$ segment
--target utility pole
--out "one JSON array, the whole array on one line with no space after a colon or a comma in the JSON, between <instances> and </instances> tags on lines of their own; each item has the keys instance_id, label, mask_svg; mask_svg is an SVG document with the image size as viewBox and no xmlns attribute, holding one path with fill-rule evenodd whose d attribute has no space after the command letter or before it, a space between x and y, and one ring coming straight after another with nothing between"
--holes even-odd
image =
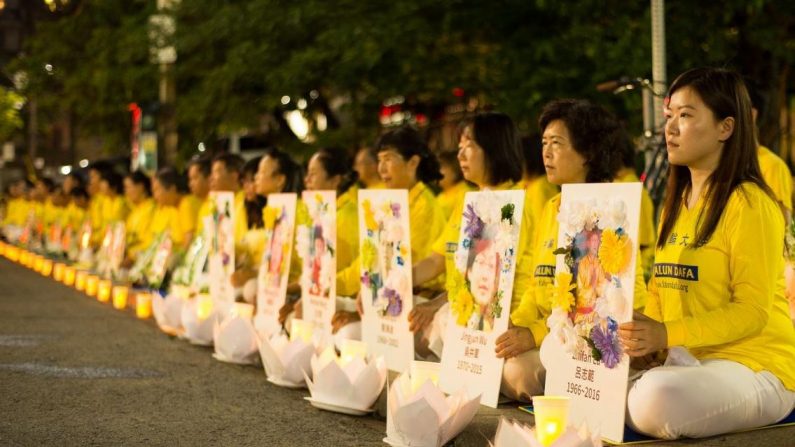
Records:
<instances>
[{"instance_id":1,"label":"utility pole","mask_svg":"<svg viewBox=\"0 0 795 447\"><path fill-rule=\"evenodd\" d=\"M150 16L150 38L152 42L152 51L153 61L159 65L159 102L158 125L157 125L159 145L162 149L158 158L171 166L176 160L178 148L178 134L175 107L177 93L174 66L177 59L177 53L172 41L175 30L175 23L172 13L174 8L178 7L180 0L157 0L158 14Z\"/></svg>"}]
</instances>

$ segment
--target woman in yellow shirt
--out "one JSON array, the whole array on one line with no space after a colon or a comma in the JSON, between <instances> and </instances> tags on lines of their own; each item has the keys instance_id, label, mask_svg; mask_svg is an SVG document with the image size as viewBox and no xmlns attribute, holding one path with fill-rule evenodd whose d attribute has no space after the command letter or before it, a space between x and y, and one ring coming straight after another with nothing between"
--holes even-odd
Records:
<instances>
[{"instance_id":1,"label":"woman in yellow shirt","mask_svg":"<svg viewBox=\"0 0 795 447\"><path fill-rule=\"evenodd\" d=\"M618 171L619 157L619 141L624 135L617 120L601 107L582 100L554 100L544 107L539 122L542 138L543 158L547 179L553 184L610 182ZM539 360L539 348L548 331L545 321L551 311L548 299L550 286L554 283L556 264L555 252L559 228L557 218L560 206L560 193L548 201L540 217L538 229L534 236L532 261L529 271L532 276L531 283L522 296L520 306L510 315L516 335L513 340L498 338L497 343L498 356L506 358L503 374L503 393L517 400L528 401L534 395L544 393L545 370ZM635 296L635 308L641 308L645 302L646 291L640 263L636 263ZM598 275L582 275L580 281L599 281ZM592 263L592 269L583 269L590 273L599 272L601 266Z\"/></svg>"},{"instance_id":2,"label":"woman in yellow shirt","mask_svg":"<svg viewBox=\"0 0 795 447\"><path fill-rule=\"evenodd\" d=\"M142 250L146 248L145 244L146 234L153 218L156 205L154 200L151 196L151 183L149 177L139 171L127 175L124 180L125 196L132 209L127 217L125 226L126 232L126 236L127 256L130 261L134 261L138 253Z\"/></svg>"},{"instance_id":3,"label":"woman in yellow shirt","mask_svg":"<svg viewBox=\"0 0 795 447\"><path fill-rule=\"evenodd\" d=\"M378 161L378 171L387 189L408 189L411 258L415 260L425 259L431 252L432 244L441 234L444 229L445 221L443 214L433 193L427 185L441 178L438 161L429 149L417 131L409 127L402 127L386 133L380 137L376 145L376 150ZM360 261L358 257L349 266L337 274L337 295L348 296L357 295L360 289ZM334 328L340 328L350 322L357 321L361 316L354 312L337 313L334 319ZM360 302L357 297L357 308L361 312Z\"/></svg>"},{"instance_id":4,"label":"woman in yellow shirt","mask_svg":"<svg viewBox=\"0 0 795 447\"><path fill-rule=\"evenodd\" d=\"M620 325L619 334L624 350L636 360L636 366L652 366L630 386L627 401L627 422L640 432L666 439L703 437L768 425L786 417L795 407L795 330L787 313L783 279L784 220L770 188L764 183L757 159L750 102L740 75L724 69L700 68L683 73L672 84L665 102L665 134L671 167L659 235L646 315L635 315L635 321ZM660 352L679 350L678 359L690 357L689 366L656 366Z\"/></svg>"},{"instance_id":5,"label":"woman in yellow shirt","mask_svg":"<svg viewBox=\"0 0 795 447\"><path fill-rule=\"evenodd\" d=\"M351 168L351 163L348 157L340 150L336 149L324 148L315 153L308 162L306 175L304 181L308 191L333 190L337 192L336 209L337 246L336 251L336 271L340 272L351 265L358 254L359 241L358 234L358 187L356 187L357 175ZM340 297L337 301L338 312L353 304ZM361 338L355 330L351 328L343 338ZM296 304L296 315L301 317L299 300ZM334 325L335 332L341 327Z\"/></svg>"},{"instance_id":6,"label":"woman in yellow shirt","mask_svg":"<svg viewBox=\"0 0 795 447\"><path fill-rule=\"evenodd\" d=\"M511 118L502 113L481 113L463 124L459 144L458 159L465 179L478 186L480 191L517 189L522 188L519 183L523 173L524 161L517 129ZM448 220L443 233L433 244L432 253L413 266L413 278L416 285L428 284L449 270L455 269L454 258L458 243L464 203L462 197ZM432 352L438 356L441 352L441 339L432 334L443 336L445 323L448 313L447 308L442 308L449 300L445 292L428 302L417 305L409 315L410 329L415 333L416 349L420 355L427 356ZM529 280L528 265L531 259L529 235L533 234L536 219L525 195L525 202L518 244L518 253L511 308L516 306Z\"/></svg>"}]
</instances>

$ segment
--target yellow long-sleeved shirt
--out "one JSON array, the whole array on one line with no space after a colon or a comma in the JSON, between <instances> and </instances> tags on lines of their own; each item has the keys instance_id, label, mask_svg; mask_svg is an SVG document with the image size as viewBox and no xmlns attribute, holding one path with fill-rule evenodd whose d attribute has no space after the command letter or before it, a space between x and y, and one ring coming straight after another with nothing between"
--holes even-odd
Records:
<instances>
[{"instance_id":1,"label":"yellow long-sleeved shirt","mask_svg":"<svg viewBox=\"0 0 795 447\"><path fill-rule=\"evenodd\" d=\"M437 200L441 207L445 219L449 220L455 209L457 209L459 202L463 201L464 196L467 192L477 190L475 188L465 181L460 181L450 188L439 193Z\"/></svg>"},{"instance_id":2,"label":"yellow long-sleeved shirt","mask_svg":"<svg viewBox=\"0 0 795 447\"><path fill-rule=\"evenodd\" d=\"M548 332L545 319L551 314L551 305L548 288L553 285L556 269L556 256L553 252L557 249L559 225L557 218L560 206L561 196L559 194L548 201L538 222L538 230L535 234L533 245L534 249L532 261L528 269L531 275L530 283L522 295L520 304L510 316L515 325L529 328L533 335L536 345L539 346ZM634 309L641 309L645 306L647 299L647 293L641 262L636 262L634 304Z\"/></svg>"},{"instance_id":3,"label":"yellow long-sleeved shirt","mask_svg":"<svg viewBox=\"0 0 795 447\"><path fill-rule=\"evenodd\" d=\"M204 237L204 233L207 223L207 219L211 219L213 206L213 203L209 195L201 204L197 214L197 222L196 231L195 235L200 235Z\"/></svg>"},{"instance_id":4,"label":"yellow long-sleeved shirt","mask_svg":"<svg viewBox=\"0 0 795 447\"><path fill-rule=\"evenodd\" d=\"M103 211L106 198L103 194L98 194L91 197L87 214L91 222L92 233L96 234L100 233L104 225L103 220Z\"/></svg>"},{"instance_id":5,"label":"yellow long-sleeved shirt","mask_svg":"<svg viewBox=\"0 0 795 447\"><path fill-rule=\"evenodd\" d=\"M345 192L339 195L336 202L337 248L336 254L337 270L339 272L350 266L354 259L358 254L359 248L358 225L358 210L357 205L359 188L353 185Z\"/></svg>"},{"instance_id":6,"label":"yellow long-sleeved shirt","mask_svg":"<svg viewBox=\"0 0 795 447\"><path fill-rule=\"evenodd\" d=\"M779 157L766 147L760 145L758 148L758 156L761 173L765 181L772 190L778 201L790 212L792 212L792 203L793 181L791 172L785 162Z\"/></svg>"},{"instance_id":7,"label":"yellow long-sleeved shirt","mask_svg":"<svg viewBox=\"0 0 795 447\"><path fill-rule=\"evenodd\" d=\"M179 215L178 223L180 232L185 235L194 234L198 226L198 216L203 204L202 200L193 194L189 194L182 197L178 207Z\"/></svg>"},{"instance_id":8,"label":"yellow long-sleeved shirt","mask_svg":"<svg viewBox=\"0 0 795 447\"><path fill-rule=\"evenodd\" d=\"M44 204L42 217L44 225L47 227L51 226L59 220L65 208L56 206L48 199Z\"/></svg>"},{"instance_id":9,"label":"yellow long-sleeved shirt","mask_svg":"<svg viewBox=\"0 0 795 447\"><path fill-rule=\"evenodd\" d=\"M530 243L536 227L537 216L533 214L533 208L531 204L532 199L525 190L524 206L518 246L513 292L511 302L511 311L517 307L524 292L529 287L530 281L529 267L532 259L532 244ZM445 257L445 271L451 271L456 268L454 257L457 248L460 235L461 222L464 209L464 197L462 197L446 225L443 234L433 243L432 252ZM509 181L491 188L496 191L502 190L525 189L523 184Z\"/></svg>"},{"instance_id":10,"label":"yellow long-sleeved shirt","mask_svg":"<svg viewBox=\"0 0 795 447\"><path fill-rule=\"evenodd\" d=\"M544 208L549 200L559 193L559 187L549 182L545 175L541 175L531 179L525 179L519 182L518 187L524 189L527 195L526 197L525 206L530 206L531 212L537 219L542 215Z\"/></svg>"},{"instance_id":11,"label":"yellow long-sleeved shirt","mask_svg":"<svg viewBox=\"0 0 795 447\"><path fill-rule=\"evenodd\" d=\"M234 202L235 222L234 235L236 250L241 251L245 250L241 244L245 235L248 230L248 222L245 204L245 192L241 190L235 193Z\"/></svg>"},{"instance_id":12,"label":"yellow long-sleeved shirt","mask_svg":"<svg viewBox=\"0 0 795 447\"><path fill-rule=\"evenodd\" d=\"M145 235L143 246L147 247L153 243L161 233L168 230L173 244L180 245L183 243L185 235L181 232L178 222L179 216L179 211L177 207L173 206L169 206L157 205L154 212L154 216L151 221L149 228Z\"/></svg>"},{"instance_id":13,"label":"yellow long-sleeved shirt","mask_svg":"<svg viewBox=\"0 0 795 447\"><path fill-rule=\"evenodd\" d=\"M784 260L783 255L784 225L779 206L757 186L746 182L734 191L711 238L699 248L690 247L695 237L698 218L704 207L703 197L691 210L683 206L663 248L656 251L653 277L650 283L648 303L645 312L648 316L664 323L668 333L668 346L685 346L699 359L717 358L739 362L755 371L767 370L776 375L787 389L795 391L795 330L790 319L784 291Z\"/></svg>"},{"instance_id":14,"label":"yellow long-sleeved shirt","mask_svg":"<svg viewBox=\"0 0 795 447\"><path fill-rule=\"evenodd\" d=\"M134 257L142 250L146 248L145 244L149 239L148 233L150 225L155 216L156 205L153 199L149 198L133 206L125 222L127 251L130 256Z\"/></svg>"},{"instance_id":15,"label":"yellow long-sleeved shirt","mask_svg":"<svg viewBox=\"0 0 795 447\"><path fill-rule=\"evenodd\" d=\"M81 208L71 201L67 206L64 212L62 220L62 224L64 227L68 227L76 231L80 229L84 221L87 217L87 210Z\"/></svg>"},{"instance_id":16,"label":"yellow long-sleeved shirt","mask_svg":"<svg viewBox=\"0 0 795 447\"><path fill-rule=\"evenodd\" d=\"M419 182L409 190L408 198L409 206L410 236L412 261L416 262L428 256L431 252L432 243L437 239L444 229L445 219L433 193L424 183ZM337 273L337 295L350 296L355 294L359 291L361 270L360 265L360 259L358 256L349 266Z\"/></svg>"},{"instance_id":17,"label":"yellow long-sleeved shirt","mask_svg":"<svg viewBox=\"0 0 795 447\"><path fill-rule=\"evenodd\" d=\"M645 187L642 187L641 194L641 205L639 225L639 239L638 243L641 248L641 259L644 272L650 272L654 261L654 248L656 244L656 229L654 221L654 206L650 196ZM639 182L640 180L631 168L624 168L617 175L615 181L621 183Z\"/></svg>"},{"instance_id":18,"label":"yellow long-sleeved shirt","mask_svg":"<svg viewBox=\"0 0 795 447\"><path fill-rule=\"evenodd\" d=\"M11 225L20 226L24 225L27 218L28 201L22 198L13 198L8 201L5 217L3 223L5 225Z\"/></svg>"}]
</instances>

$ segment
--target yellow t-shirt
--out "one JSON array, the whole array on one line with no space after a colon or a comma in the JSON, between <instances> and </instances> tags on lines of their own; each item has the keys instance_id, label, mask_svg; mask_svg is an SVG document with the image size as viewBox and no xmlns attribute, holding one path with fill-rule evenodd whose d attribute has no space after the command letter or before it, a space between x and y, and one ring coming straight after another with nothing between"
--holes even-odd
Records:
<instances>
[{"instance_id":1,"label":"yellow t-shirt","mask_svg":"<svg viewBox=\"0 0 795 447\"><path fill-rule=\"evenodd\" d=\"M710 240L701 247L691 248L699 215L704 206L703 198L690 210L683 206L664 247L655 252L654 274L649 285L649 298L645 313L652 318L665 323L668 336L668 346L685 346L698 359L724 359L738 362L755 371L767 370L776 375L788 390L795 391L795 331L788 312L788 304L784 294L784 222L779 206L755 185L746 182L733 192Z\"/></svg>"},{"instance_id":2,"label":"yellow t-shirt","mask_svg":"<svg viewBox=\"0 0 795 447\"><path fill-rule=\"evenodd\" d=\"M792 211L792 200L793 182L792 175L789 168L783 160L766 147L760 145L758 148L758 155L759 163L762 175L765 181L772 190L778 201L791 213Z\"/></svg>"},{"instance_id":3,"label":"yellow t-shirt","mask_svg":"<svg viewBox=\"0 0 795 447\"><path fill-rule=\"evenodd\" d=\"M173 243L179 245L184 241L184 234L180 232L180 228L178 224L179 212L177 207L173 206L167 206L157 205L154 212L154 215L149 226L149 230L146 234L143 246L148 247L162 233L167 230L170 232L170 236Z\"/></svg>"},{"instance_id":4,"label":"yellow t-shirt","mask_svg":"<svg viewBox=\"0 0 795 447\"><path fill-rule=\"evenodd\" d=\"M412 261L415 262L423 259L430 254L432 244L441 234L445 225L445 219L433 193L424 183L419 182L408 192L411 250ZM337 273L337 295L351 296L359 292L361 270L359 256L349 266Z\"/></svg>"},{"instance_id":5,"label":"yellow t-shirt","mask_svg":"<svg viewBox=\"0 0 795 447\"><path fill-rule=\"evenodd\" d=\"M556 271L556 256L553 252L557 249L559 225L557 218L560 206L561 196L558 194L549 200L538 222L538 230L532 242L534 248L532 261L528 269L531 275L530 284L521 297L521 301L510 317L514 325L530 328L537 346L539 346L548 332L546 324L546 319L551 313L548 288L553 285ZM641 263L636 263L634 303L634 308L642 310L647 300L647 293Z\"/></svg>"},{"instance_id":6,"label":"yellow t-shirt","mask_svg":"<svg viewBox=\"0 0 795 447\"><path fill-rule=\"evenodd\" d=\"M641 258L644 272L650 273L654 259L654 253L656 242L656 229L654 221L654 206L650 196L646 188L642 186L641 197L641 205L639 225L639 243L641 250ZM621 183L640 182L639 178L631 168L624 168L617 175L615 181Z\"/></svg>"},{"instance_id":7,"label":"yellow t-shirt","mask_svg":"<svg viewBox=\"0 0 795 447\"><path fill-rule=\"evenodd\" d=\"M113 197L108 197L106 196L102 203L102 220L104 226L119 221L124 221L129 211L126 199L122 196L118 195Z\"/></svg>"},{"instance_id":8,"label":"yellow t-shirt","mask_svg":"<svg viewBox=\"0 0 795 447\"><path fill-rule=\"evenodd\" d=\"M450 219L451 215L457 208L459 202L462 201L465 194L470 191L475 191L476 189L466 182L462 180L450 188L439 193L437 200L442 209L445 220Z\"/></svg>"},{"instance_id":9,"label":"yellow t-shirt","mask_svg":"<svg viewBox=\"0 0 795 447\"><path fill-rule=\"evenodd\" d=\"M137 253L146 248L145 244L149 238L147 234L151 223L155 216L156 205L153 199L149 198L134 206L127 217L125 226L126 236L127 252L134 257Z\"/></svg>"},{"instance_id":10,"label":"yellow t-shirt","mask_svg":"<svg viewBox=\"0 0 795 447\"><path fill-rule=\"evenodd\" d=\"M98 234L102 229L104 225L103 218L103 213L104 203L106 199L104 195L99 193L91 197L88 210L88 217L90 220L93 233Z\"/></svg>"},{"instance_id":11,"label":"yellow t-shirt","mask_svg":"<svg viewBox=\"0 0 795 447\"><path fill-rule=\"evenodd\" d=\"M13 198L8 201L5 218L3 224L6 225L11 225L20 226L24 225L26 219L27 201L22 198Z\"/></svg>"},{"instance_id":12,"label":"yellow t-shirt","mask_svg":"<svg viewBox=\"0 0 795 447\"><path fill-rule=\"evenodd\" d=\"M63 216L62 225L67 226L71 228L76 231L80 229L86 217L87 212L72 202L66 207Z\"/></svg>"},{"instance_id":13,"label":"yellow t-shirt","mask_svg":"<svg viewBox=\"0 0 795 447\"><path fill-rule=\"evenodd\" d=\"M351 186L348 190L337 197L336 207L337 243L336 259L338 272L348 267L353 261L358 254L359 248L358 225L358 210L357 206L358 192L359 188L356 186Z\"/></svg>"},{"instance_id":14,"label":"yellow t-shirt","mask_svg":"<svg viewBox=\"0 0 795 447\"><path fill-rule=\"evenodd\" d=\"M541 215L546 204L550 199L559 193L559 187L549 182L545 175L541 175L532 179L519 181L519 188L525 189L527 196L525 206L530 205L532 215L538 219Z\"/></svg>"},{"instance_id":15,"label":"yellow t-shirt","mask_svg":"<svg viewBox=\"0 0 795 447\"><path fill-rule=\"evenodd\" d=\"M64 208L53 205L52 201L48 199L45 203L43 209L43 222L45 226L50 226L58 221L60 217L63 212Z\"/></svg>"},{"instance_id":16,"label":"yellow t-shirt","mask_svg":"<svg viewBox=\"0 0 795 447\"><path fill-rule=\"evenodd\" d=\"M206 219L211 218L212 214L213 207L213 203L209 196L201 203L201 204L197 214L197 222L196 231L195 235L200 235L204 236L204 230L206 226Z\"/></svg>"},{"instance_id":17,"label":"yellow t-shirt","mask_svg":"<svg viewBox=\"0 0 795 447\"><path fill-rule=\"evenodd\" d=\"M187 235L188 233L195 234L198 225L197 218L203 203L198 197L192 194L186 194L181 200L178 208L179 214L178 224L180 228L180 233Z\"/></svg>"},{"instance_id":18,"label":"yellow t-shirt","mask_svg":"<svg viewBox=\"0 0 795 447\"><path fill-rule=\"evenodd\" d=\"M248 230L247 215L245 204L245 192L241 190L235 193L234 202L235 221L234 236L236 249L245 250L245 249L241 244L245 235Z\"/></svg>"}]
</instances>

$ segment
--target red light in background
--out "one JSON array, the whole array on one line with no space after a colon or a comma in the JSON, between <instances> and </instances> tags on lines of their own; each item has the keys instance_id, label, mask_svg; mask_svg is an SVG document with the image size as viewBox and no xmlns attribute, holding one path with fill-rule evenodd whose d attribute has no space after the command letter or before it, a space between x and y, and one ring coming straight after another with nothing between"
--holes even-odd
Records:
<instances>
[{"instance_id":1,"label":"red light in background","mask_svg":"<svg viewBox=\"0 0 795 447\"><path fill-rule=\"evenodd\" d=\"M462 88L458 87L454 87L452 90L453 95L457 97L463 97L465 92L464 91Z\"/></svg>"}]
</instances>

